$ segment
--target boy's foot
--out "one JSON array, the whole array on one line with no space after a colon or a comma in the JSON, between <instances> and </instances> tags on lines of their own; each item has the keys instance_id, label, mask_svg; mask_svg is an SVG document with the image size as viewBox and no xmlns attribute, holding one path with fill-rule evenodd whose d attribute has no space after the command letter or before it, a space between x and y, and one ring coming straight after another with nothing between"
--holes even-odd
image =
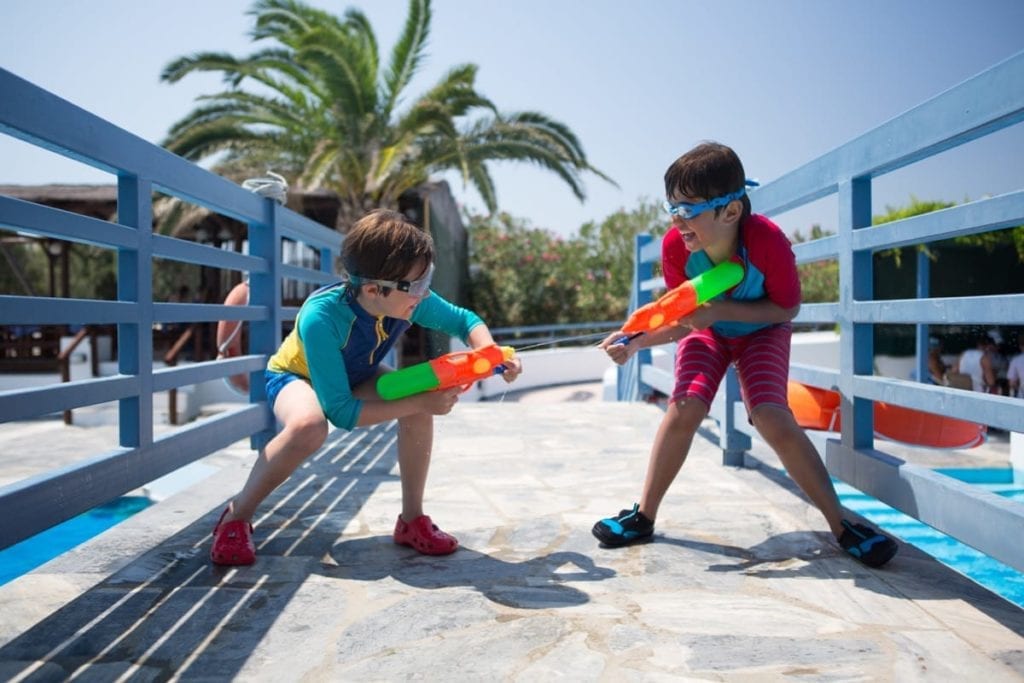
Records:
<instances>
[{"instance_id":1,"label":"boy's foot","mask_svg":"<svg viewBox=\"0 0 1024 683\"><path fill-rule=\"evenodd\" d=\"M456 538L438 528L427 515L422 515L409 522L405 522L399 514L393 534L393 540L397 544L411 547L423 554L430 555L447 555L457 550L459 545Z\"/></svg>"},{"instance_id":2,"label":"boy's foot","mask_svg":"<svg viewBox=\"0 0 1024 683\"><path fill-rule=\"evenodd\" d=\"M213 542L211 550L211 559L213 563L220 565L235 566L250 565L255 562L255 549L252 539L252 526L248 521L242 520L222 521L229 510L225 508L213 532Z\"/></svg>"},{"instance_id":3,"label":"boy's foot","mask_svg":"<svg viewBox=\"0 0 1024 683\"><path fill-rule=\"evenodd\" d=\"M852 523L843 519L842 524L844 530L839 540L840 546L851 555L867 566L877 568L888 562L898 552L898 545L893 539L865 525Z\"/></svg>"},{"instance_id":4,"label":"boy's foot","mask_svg":"<svg viewBox=\"0 0 1024 683\"><path fill-rule=\"evenodd\" d=\"M622 510L617 516L603 519L597 522L592 529L592 533L602 544L613 547L618 547L646 540L652 536L655 523L640 512L638 504L634 504L632 510Z\"/></svg>"}]
</instances>

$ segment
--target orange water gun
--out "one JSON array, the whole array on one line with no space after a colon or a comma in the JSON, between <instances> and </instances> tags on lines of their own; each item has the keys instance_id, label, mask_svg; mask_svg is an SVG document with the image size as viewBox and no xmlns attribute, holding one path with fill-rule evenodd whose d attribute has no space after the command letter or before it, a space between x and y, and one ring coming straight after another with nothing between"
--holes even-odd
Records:
<instances>
[{"instance_id":1,"label":"orange water gun","mask_svg":"<svg viewBox=\"0 0 1024 683\"><path fill-rule=\"evenodd\" d=\"M743 277L743 266L731 261L726 261L683 283L665 294L658 299L639 308L631 315L621 330L627 334L616 341L616 343L627 343L638 336L675 323L680 319L692 313L701 305L740 283Z\"/></svg>"},{"instance_id":2,"label":"orange water gun","mask_svg":"<svg viewBox=\"0 0 1024 683\"><path fill-rule=\"evenodd\" d=\"M377 382L377 390L380 396L388 401L428 391L471 385L475 381L502 373L505 369L504 362L513 359L516 351L511 347L494 344L474 350L453 352L437 358L382 375Z\"/></svg>"}]
</instances>

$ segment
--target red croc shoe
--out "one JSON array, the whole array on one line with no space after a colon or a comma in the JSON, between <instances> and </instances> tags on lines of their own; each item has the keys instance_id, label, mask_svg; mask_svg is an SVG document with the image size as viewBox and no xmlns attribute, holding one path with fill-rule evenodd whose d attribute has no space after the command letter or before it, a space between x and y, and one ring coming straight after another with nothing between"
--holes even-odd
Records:
<instances>
[{"instance_id":1,"label":"red croc shoe","mask_svg":"<svg viewBox=\"0 0 1024 683\"><path fill-rule=\"evenodd\" d=\"M214 564L231 566L250 565L255 562L255 548L252 539L252 525L244 520L235 520L224 523L223 520L228 511L227 507L222 514L213 532L213 542L210 556Z\"/></svg>"},{"instance_id":2,"label":"red croc shoe","mask_svg":"<svg viewBox=\"0 0 1024 683\"><path fill-rule=\"evenodd\" d=\"M457 539L437 527L428 515L423 515L410 522L406 522L399 516L397 520L393 536L394 543L411 547L423 554L430 555L445 555L453 553L459 546Z\"/></svg>"}]
</instances>

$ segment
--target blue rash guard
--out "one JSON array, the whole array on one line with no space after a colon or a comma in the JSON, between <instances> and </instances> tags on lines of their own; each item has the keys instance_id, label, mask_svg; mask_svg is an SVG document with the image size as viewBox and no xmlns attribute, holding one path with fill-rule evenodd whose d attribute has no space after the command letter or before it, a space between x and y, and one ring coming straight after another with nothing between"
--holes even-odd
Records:
<instances>
[{"instance_id":1,"label":"blue rash guard","mask_svg":"<svg viewBox=\"0 0 1024 683\"><path fill-rule=\"evenodd\" d=\"M309 296L300 309L295 327L268 362L268 370L275 372L290 372L310 380L324 414L333 425L349 431L356 426L363 402L353 396L352 389L375 375L381 362L402 333L415 323L425 328L440 330L467 343L470 331L484 322L476 313L455 305L432 292L415 308L410 320L373 316L358 303L353 292L345 282L319 289Z\"/></svg>"}]
</instances>

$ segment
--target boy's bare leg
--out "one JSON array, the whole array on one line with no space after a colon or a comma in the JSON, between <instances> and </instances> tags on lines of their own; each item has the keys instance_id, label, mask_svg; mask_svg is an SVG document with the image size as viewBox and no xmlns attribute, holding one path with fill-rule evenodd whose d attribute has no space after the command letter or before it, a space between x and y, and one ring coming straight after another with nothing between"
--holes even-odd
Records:
<instances>
[{"instance_id":1,"label":"boy's bare leg","mask_svg":"<svg viewBox=\"0 0 1024 683\"><path fill-rule=\"evenodd\" d=\"M828 473L818 453L802 428L798 425L790 412L782 407L773 405L760 405L750 415L754 426L780 459L789 475L811 500L824 516L833 534L838 538L844 532L841 524L843 517L842 509Z\"/></svg>"},{"instance_id":2,"label":"boy's bare leg","mask_svg":"<svg viewBox=\"0 0 1024 683\"><path fill-rule=\"evenodd\" d=\"M306 458L322 446L328 432L327 423L313 389L306 381L294 380L282 389L275 403L276 418L283 424L283 428L266 446L260 453L242 490L229 505L229 511L223 520L230 521L237 519L251 520L260 504L271 492L287 479Z\"/></svg>"},{"instance_id":3,"label":"boy's bare leg","mask_svg":"<svg viewBox=\"0 0 1024 683\"><path fill-rule=\"evenodd\" d=\"M640 512L650 520L655 520L660 505L669 487L676 477L688 454L695 433L708 412L708 406L697 398L670 403L660 424L653 443L639 506Z\"/></svg>"},{"instance_id":4,"label":"boy's bare leg","mask_svg":"<svg viewBox=\"0 0 1024 683\"><path fill-rule=\"evenodd\" d=\"M433 416L427 413L420 413L398 419L398 454L402 492L402 518L407 522L423 515L423 498L431 458L433 439Z\"/></svg>"},{"instance_id":5,"label":"boy's bare leg","mask_svg":"<svg viewBox=\"0 0 1024 683\"><path fill-rule=\"evenodd\" d=\"M402 507L401 518L407 522L411 521L424 514L423 509L424 492L432 454L434 429L433 415L426 413L418 413L397 419L397 444L400 476L402 491ZM373 377L354 388L353 393L357 398L364 400L382 400L376 389L377 379L391 370L385 366L381 366Z\"/></svg>"}]
</instances>

